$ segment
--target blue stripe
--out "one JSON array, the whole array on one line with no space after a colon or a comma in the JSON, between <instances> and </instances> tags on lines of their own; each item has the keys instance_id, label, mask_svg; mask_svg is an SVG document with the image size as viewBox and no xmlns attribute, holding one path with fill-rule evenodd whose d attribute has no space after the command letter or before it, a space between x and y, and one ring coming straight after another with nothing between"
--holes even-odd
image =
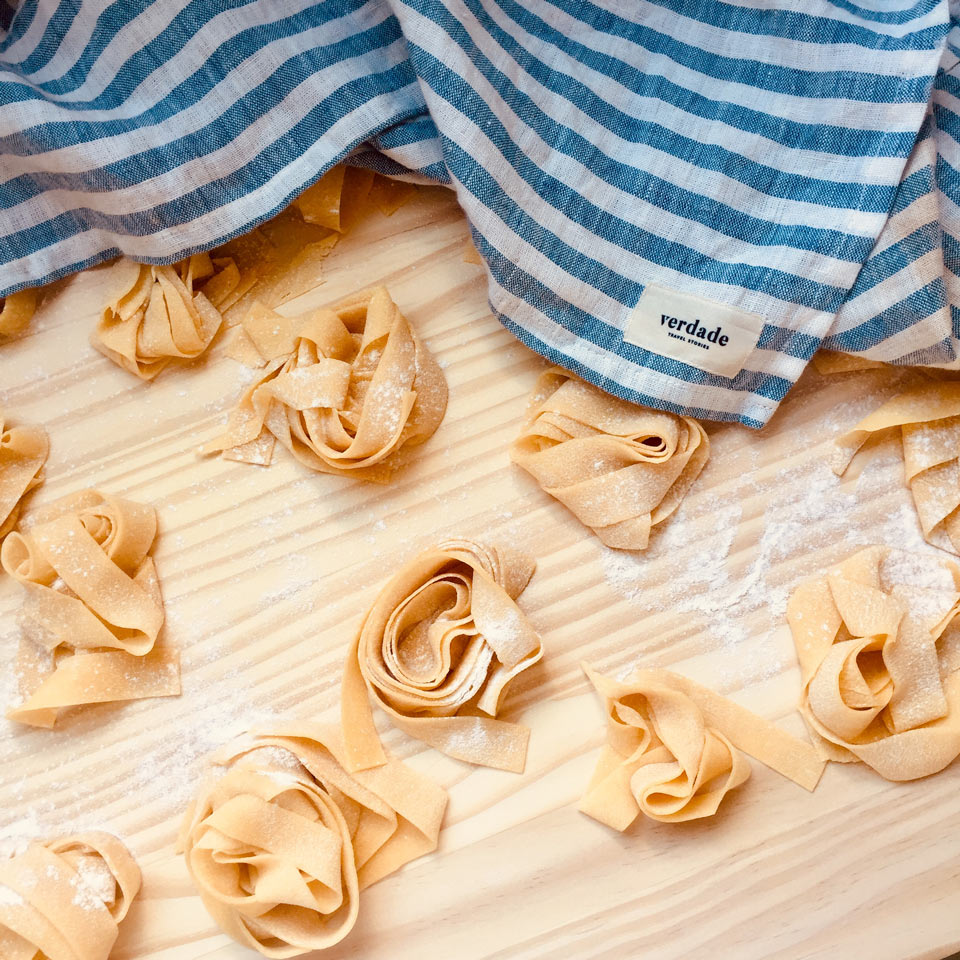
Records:
<instances>
[{"instance_id":1,"label":"blue stripe","mask_svg":"<svg viewBox=\"0 0 960 960\"><path fill-rule=\"evenodd\" d=\"M872 255L863 266L851 291L848 299L852 300L914 263L921 257L940 246L940 226L935 221L916 228L911 233Z\"/></svg>"},{"instance_id":2,"label":"blue stripe","mask_svg":"<svg viewBox=\"0 0 960 960\"><path fill-rule=\"evenodd\" d=\"M935 63L929 73L921 76L894 76L851 70L815 71L714 54L622 17L587 0L578 0L575 17L605 34L626 40L640 50L664 56L707 77L745 84L755 89L797 95L799 90L807 97L831 99L837 98L868 103L925 103L928 99ZM519 9L519 19L516 13L510 16L517 22L528 21L527 29L537 33L543 21L512 0L495 0L501 8ZM543 0L560 9L564 9L564 3L553 0Z\"/></svg>"},{"instance_id":3,"label":"blue stripe","mask_svg":"<svg viewBox=\"0 0 960 960\"><path fill-rule=\"evenodd\" d=\"M832 6L854 14L863 19L894 25L902 25L924 15L935 6L938 0L920 0L912 6L899 10L881 11L846 0L827 0Z\"/></svg>"},{"instance_id":4,"label":"blue stripe","mask_svg":"<svg viewBox=\"0 0 960 960\"><path fill-rule=\"evenodd\" d=\"M825 346L845 352L863 352L915 325L924 319L945 308L947 301L942 277L937 277L927 285L911 293L868 320L846 331L828 337Z\"/></svg>"},{"instance_id":5,"label":"blue stripe","mask_svg":"<svg viewBox=\"0 0 960 960\"><path fill-rule=\"evenodd\" d=\"M334 45L306 52L287 61L270 77L266 78L245 97L230 104L227 110L196 131L164 144L126 157L119 161L80 173L44 173L24 174L0 184L0 209L7 209L47 190L64 189L86 192L121 188L173 170L191 158L210 154L232 142L261 116L260 102L266 97L285 96L302 82L306 64L321 54L332 60L357 54L357 38L351 37ZM344 85L321 102L328 110L322 116L312 111L317 117L316 125L326 129L374 96L391 91L397 98L405 88L417 94L416 79L406 60L382 73L372 73ZM64 123L32 128L29 142L41 142L52 150L62 141ZM386 44L394 31L387 22L362 36L363 52L370 45ZM18 135L0 138L0 152L18 153L24 148L24 140ZM116 134L122 125L114 121L90 126L104 128L102 135ZM172 97L164 101L163 112L172 113L182 101ZM420 109L416 101L405 113ZM195 214L177 222L189 222ZM315 71L311 63L307 75Z\"/></svg>"},{"instance_id":6,"label":"blue stripe","mask_svg":"<svg viewBox=\"0 0 960 960\"><path fill-rule=\"evenodd\" d=\"M766 38L779 38L822 45L838 43L853 44L872 50L892 51L897 50L933 49L939 47L947 30L946 15L940 25L919 29L899 37L883 34L865 27L836 19L781 9L758 9L711 0L702 0L691 9L686 3L678 9L675 0L647 0L645 1L718 28ZM919 11L897 22L903 24L918 20L936 9L941 0L926 0L918 5Z\"/></svg>"},{"instance_id":7,"label":"blue stripe","mask_svg":"<svg viewBox=\"0 0 960 960\"><path fill-rule=\"evenodd\" d=\"M27 33L35 18L39 7L39 0L23 0L18 5L7 34L0 43L0 62L3 62L2 54L14 43L20 40Z\"/></svg>"}]
</instances>

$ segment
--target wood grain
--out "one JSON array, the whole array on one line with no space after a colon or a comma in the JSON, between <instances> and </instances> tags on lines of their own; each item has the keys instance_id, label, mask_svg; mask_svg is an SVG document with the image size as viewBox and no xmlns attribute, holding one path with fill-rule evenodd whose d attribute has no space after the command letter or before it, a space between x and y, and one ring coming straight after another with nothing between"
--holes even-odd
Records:
<instances>
[{"instance_id":1,"label":"wood grain","mask_svg":"<svg viewBox=\"0 0 960 960\"><path fill-rule=\"evenodd\" d=\"M173 850L176 827L214 746L283 712L334 719L344 651L365 606L398 563L441 536L458 534L503 539L534 554L540 567L521 603L545 637L545 658L513 685L506 714L533 729L524 775L469 768L386 730L387 747L447 785L452 800L439 851L364 892L359 924L330 960L605 958L844 958L868 954L875 960L940 958L960 946L960 766L918 784L889 785L862 766L832 766L812 796L760 766L711 822L676 825L641 823L617 835L574 810L602 742L602 716L578 664L624 674L637 665L674 667L799 733L797 668L782 608L798 580L872 541L922 547L895 443L878 443L841 482L826 466L834 436L915 374L873 371L824 379L809 370L764 432L713 425L711 461L680 513L636 560L608 550L509 462L507 450L542 362L505 332L487 310L483 270L462 260L467 230L451 195L435 188L390 218L371 216L327 261L326 282L284 309L292 313L383 281L445 367L452 395L445 423L391 488L308 473L281 451L270 469L198 457L195 448L215 434L249 373L225 356L222 337L202 362L166 371L153 384L142 384L93 351L86 342L99 308L103 274L93 270L52 287L27 335L0 348L0 403L13 417L45 424L53 442L46 483L32 498L35 505L92 485L157 505L162 529L156 553L167 609L166 637L183 654L183 697L76 710L53 732L22 729L0 720L0 844L11 850L31 836L93 826L111 830L128 840L144 870L144 887L113 954L116 960L239 960L253 955L217 933ZM11 663L17 640L18 586L0 579L0 658ZM7 702L14 686L7 668L0 695Z\"/></svg>"}]
</instances>

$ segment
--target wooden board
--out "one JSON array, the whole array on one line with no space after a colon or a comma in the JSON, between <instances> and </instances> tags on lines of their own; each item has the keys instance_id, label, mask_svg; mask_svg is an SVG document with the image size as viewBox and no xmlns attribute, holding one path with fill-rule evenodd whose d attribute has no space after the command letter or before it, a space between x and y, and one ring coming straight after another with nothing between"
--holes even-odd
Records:
<instances>
[{"instance_id":1,"label":"wooden board","mask_svg":"<svg viewBox=\"0 0 960 960\"><path fill-rule=\"evenodd\" d=\"M798 672L783 613L788 592L800 579L872 541L923 548L895 443L882 443L840 482L826 463L834 436L915 374L874 371L825 379L809 370L765 431L710 425L713 458L679 514L638 558L608 550L508 460L508 448L542 361L516 342L488 312L482 268L462 261L466 227L450 194L433 188L389 219L374 215L327 260L326 282L284 309L294 312L383 281L444 365L452 396L444 424L394 486L383 488L309 473L280 451L271 469L196 457L195 447L216 433L249 372L226 357L220 340L205 360L141 384L86 344L98 310L103 274L93 271L54 286L27 336L0 349L0 404L18 418L46 424L53 443L46 479L35 505L92 485L157 505L162 526L156 556L166 601L168 638L183 654L183 697L83 709L50 733L0 722L0 843L8 851L32 837L96 825L126 838L142 865L145 883L113 954L115 960L239 960L254 955L217 933L173 848L177 824L211 749L247 727L289 711L308 717L335 717L343 655L362 612L395 565L441 536L461 534L502 539L535 555L540 567L521 603L545 638L545 659L514 682L505 714L533 728L524 775L469 768L390 730L387 746L450 788L450 806L440 849L363 893L359 925L329 957L371 960L614 958L940 958L960 946L960 764L925 782L894 786L860 766L831 766L813 796L760 766L712 821L675 826L641 822L621 836L574 810L602 740L602 715L579 667L582 660L621 675L638 665L673 666L798 733ZM20 589L6 577L0 580L0 659L14 656ZM6 667L0 697L9 701L13 681Z\"/></svg>"}]
</instances>

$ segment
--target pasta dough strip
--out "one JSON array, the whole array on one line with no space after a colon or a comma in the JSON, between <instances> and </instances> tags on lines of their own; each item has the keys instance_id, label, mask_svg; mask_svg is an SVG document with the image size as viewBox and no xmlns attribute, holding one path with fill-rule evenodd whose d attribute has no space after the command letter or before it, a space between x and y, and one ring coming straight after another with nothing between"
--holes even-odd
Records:
<instances>
[{"instance_id":1,"label":"pasta dough strip","mask_svg":"<svg viewBox=\"0 0 960 960\"><path fill-rule=\"evenodd\" d=\"M13 336L25 329L35 313L37 302L37 289L29 288L8 295L0 299L0 338Z\"/></svg>"},{"instance_id":2,"label":"pasta dough strip","mask_svg":"<svg viewBox=\"0 0 960 960\"><path fill-rule=\"evenodd\" d=\"M925 538L934 545L960 554L960 383L953 380L920 384L893 398L865 418L852 430L838 439L839 457L834 471L840 475L844 473L855 455L871 436L899 427L903 451L905 480L911 491Z\"/></svg>"},{"instance_id":3,"label":"pasta dough strip","mask_svg":"<svg viewBox=\"0 0 960 960\"><path fill-rule=\"evenodd\" d=\"M371 698L387 713L395 726L456 759L516 772L524 769L529 730L495 718L507 683L542 657L541 639L515 603L534 572L535 562L524 556L466 539L444 541L414 558L391 579L367 613L348 654L342 688L342 717L350 769L366 769L386 762L373 720Z\"/></svg>"},{"instance_id":4,"label":"pasta dough strip","mask_svg":"<svg viewBox=\"0 0 960 960\"><path fill-rule=\"evenodd\" d=\"M206 445L204 453L223 452L224 457L254 463L269 463L274 439L278 441L309 469L386 483L397 466L400 449L424 443L437 429L447 406L447 386L441 370L389 296L383 287L346 298L330 309L323 309L301 317L286 318L257 303L242 322L246 340L241 341L243 354L265 369L263 376L246 390L230 418L224 435Z\"/></svg>"},{"instance_id":5,"label":"pasta dough strip","mask_svg":"<svg viewBox=\"0 0 960 960\"><path fill-rule=\"evenodd\" d=\"M542 373L533 392L519 437L511 447L511 459L534 477L544 491L564 504L609 547L627 550L647 549L651 529L674 513L705 465L709 455L709 439L700 424L693 419L636 406L608 395L557 367Z\"/></svg>"},{"instance_id":6,"label":"pasta dough strip","mask_svg":"<svg viewBox=\"0 0 960 960\"><path fill-rule=\"evenodd\" d=\"M69 496L36 513L27 529L10 534L0 547L0 563L28 592L20 617L23 634L18 662L24 703L8 712L10 718L33 726L53 727L61 708L100 702L175 695L180 693L178 659L174 653L155 647L164 620L162 600L154 562L148 554L156 535L156 517L153 508L90 490Z\"/></svg>"},{"instance_id":7,"label":"pasta dough strip","mask_svg":"<svg viewBox=\"0 0 960 960\"><path fill-rule=\"evenodd\" d=\"M960 647L960 571L952 564L919 556L909 561L892 562L909 554L875 546L856 553L824 576L803 583L790 598L787 615L800 661L803 689L800 708L823 758L841 762L863 761L886 779L897 781L917 779L941 771L960 754L960 661L955 654ZM914 573L918 568L923 577L917 583Z\"/></svg>"},{"instance_id":8,"label":"pasta dough strip","mask_svg":"<svg viewBox=\"0 0 960 960\"><path fill-rule=\"evenodd\" d=\"M90 832L42 842L33 841L24 853L0 864L0 955L6 960L35 960L38 956L50 960L106 960L118 936L119 928L140 888L141 872L126 847L115 836L100 832Z\"/></svg>"},{"instance_id":9,"label":"pasta dough strip","mask_svg":"<svg viewBox=\"0 0 960 960\"><path fill-rule=\"evenodd\" d=\"M206 350L222 324L221 308L225 310L241 283L240 271L230 258L212 260L208 254L196 254L172 266L140 264L122 257L113 269L110 295L91 340L94 347L123 368L144 380L152 380L174 359L196 359Z\"/></svg>"},{"instance_id":10,"label":"pasta dough strip","mask_svg":"<svg viewBox=\"0 0 960 960\"><path fill-rule=\"evenodd\" d=\"M0 410L0 542L13 529L19 519L22 498L42 482L41 472L49 453L49 441L46 433L41 427L5 427L4 411Z\"/></svg>"},{"instance_id":11,"label":"pasta dough strip","mask_svg":"<svg viewBox=\"0 0 960 960\"><path fill-rule=\"evenodd\" d=\"M712 816L728 793L750 777L750 765L738 751L743 751L811 792L819 781L825 763L809 744L800 741L755 714L685 677L663 670L638 670L624 683L599 674L584 663L583 668L604 702L607 719L607 743L578 809L617 830L625 830L640 813L662 822L677 822Z\"/></svg>"},{"instance_id":12,"label":"pasta dough strip","mask_svg":"<svg viewBox=\"0 0 960 960\"><path fill-rule=\"evenodd\" d=\"M223 750L213 759L227 771L204 786L186 813L179 841L191 875L209 912L227 935L268 957L292 957L339 943L353 928L359 911L359 892L404 864L435 849L447 801L445 790L394 759L371 771L347 773L344 744L338 729L303 723L256 732L248 746Z\"/></svg>"}]
</instances>

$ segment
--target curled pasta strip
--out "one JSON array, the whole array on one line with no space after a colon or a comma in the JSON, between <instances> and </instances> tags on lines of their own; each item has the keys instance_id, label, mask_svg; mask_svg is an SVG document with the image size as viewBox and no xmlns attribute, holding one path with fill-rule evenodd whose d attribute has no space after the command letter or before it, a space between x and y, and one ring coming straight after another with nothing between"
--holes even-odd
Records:
<instances>
[{"instance_id":1,"label":"curled pasta strip","mask_svg":"<svg viewBox=\"0 0 960 960\"><path fill-rule=\"evenodd\" d=\"M141 873L133 857L121 841L106 832L90 832L42 842L33 841L22 854L0 863L0 955L6 960L106 960L118 936L118 928L140 888Z\"/></svg>"},{"instance_id":2,"label":"curled pasta strip","mask_svg":"<svg viewBox=\"0 0 960 960\"><path fill-rule=\"evenodd\" d=\"M950 562L876 546L858 552L825 575L802 584L790 598L787 613L801 668L803 684L801 711L824 758L843 762L862 761L889 780L911 780L939 772L960 754L960 571Z\"/></svg>"},{"instance_id":3,"label":"curled pasta strip","mask_svg":"<svg viewBox=\"0 0 960 960\"><path fill-rule=\"evenodd\" d=\"M960 553L960 383L954 381L924 383L896 396L861 421L854 429L837 440L840 454L835 472L843 474L854 456L870 437L883 431L899 428L903 448L905 480L910 489L925 538L934 545L954 553Z\"/></svg>"},{"instance_id":4,"label":"curled pasta strip","mask_svg":"<svg viewBox=\"0 0 960 960\"><path fill-rule=\"evenodd\" d=\"M18 521L21 510L21 503L23 496L42 482L41 472L49 452L49 441L45 431L38 427L6 427L2 409L0 412L0 542L11 531Z\"/></svg>"},{"instance_id":5,"label":"curled pasta strip","mask_svg":"<svg viewBox=\"0 0 960 960\"><path fill-rule=\"evenodd\" d=\"M584 669L604 703L607 720L607 743L578 809L616 830L625 831L640 813L661 822L679 822L713 816L727 794L750 778L751 769L741 750L807 789L814 790L825 764L809 744L799 741L762 718L682 676L663 670L639 670L625 683L600 675L584 665Z\"/></svg>"},{"instance_id":6,"label":"curled pasta strip","mask_svg":"<svg viewBox=\"0 0 960 960\"><path fill-rule=\"evenodd\" d=\"M0 338L9 337L19 333L26 328L35 313L37 302L37 291L33 287L10 294L0 299Z\"/></svg>"},{"instance_id":7,"label":"curled pasta strip","mask_svg":"<svg viewBox=\"0 0 960 960\"><path fill-rule=\"evenodd\" d=\"M223 776L207 783L186 813L179 844L204 904L224 932L267 957L291 957L337 944L350 932L357 918L360 891L412 860L435 849L446 803L446 791L397 760L374 770L350 774L344 767L344 750L338 730L303 723L275 732L258 734L242 751L229 751L217 760L228 768Z\"/></svg>"},{"instance_id":8,"label":"curled pasta strip","mask_svg":"<svg viewBox=\"0 0 960 960\"><path fill-rule=\"evenodd\" d=\"M313 470L382 482L389 479L401 449L422 443L434 433L446 411L447 387L441 370L389 296L383 287L347 298L334 307L296 318L285 318L257 304L242 322L254 363L266 364L265 374L245 392L231 417L225 434L205 447L207 453L223 451L227 458L263 464L270 463L274 441L279 440L301 463Z\"/></svg>"},{"instance_id":9,"label":"curled pasta strip","mask_svg":"<svg viewBox=\"0 0 960 960\"><path fill-rule=\"evenodd\" d=\"M171 266L140 264L124 258L117 262L112 275L112 291L91 340L94 346L115 363L144 380L151 380L174 359L196 359L206 350L222 323L221 311L227 309L240 284L240 275L235 263L229 258L212 260L208 254L197 254Z\"/></svg>"},{"instance_id":10,"label":"curled pasta strip","mask_svg":"<svg viewBox=\"0 0 960 960\"><path fill-rule=\"evenodd\" d=\"M30 725L52 727L61 708L83 704L179 694L179 673L176 655L154 647L165 616L154 562L148 554L157 533L154 508L90 490L64 498L34 516L29 528L9 534L0 548L0 564L25 587L27 597L21 613L22 639L19 666L24 703L8 712L10 718Z\"/></svg>"},{"instance_id":11,"label":"curled pasta strip","mask_svg":"<svg viewBox=\"0 0 960 960\"><path fill-rule=\"evenodd\" d=\"M700 424L691 418L639 407L613 397L557 367L542 374L535 388L519 437L511 447L511 459L530 473L546 492L560 501L607 546L627 550L646 549L651 530L674 513L703 468L709 456L709 439Z\"/></svg>"},{"instance_id":12,"label":"curled pasta strip","mask_svg":"<svg viewBox=\"0 0 960 960\"><path fill-rule=\"evenodd\" d=\"M542 658L541 640L515 602L533 574L535 562L524 556L469 540L447 540L418 555L392 578L368 612L349 652L343 681L342 712L350 769L364 769L386 762L374 725L369 698L374 699L400 729L457 759L517 772L524 769L529 730L495 718L508 681Z\"/></svg>"}]
</instances>

